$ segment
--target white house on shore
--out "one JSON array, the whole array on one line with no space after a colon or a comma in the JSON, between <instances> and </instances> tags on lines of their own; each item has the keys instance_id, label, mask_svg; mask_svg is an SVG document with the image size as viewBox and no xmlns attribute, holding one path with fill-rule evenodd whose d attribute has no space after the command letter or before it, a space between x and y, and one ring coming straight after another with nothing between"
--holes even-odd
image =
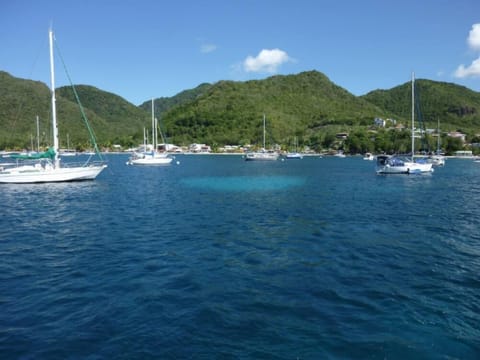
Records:
<instances>
[{"instance_id":1,"label":"white house on shore","mask_svg":"<svg viewBox=\"0 0 480 360\"><path fill-rule=\"evenodd\" d=\"M471 150L459 150L454 152L454 157L461 158L472 158L473 156L473 154Z\"/></svg>"},{"instance_id":2,"label":"white house on shore","mask_svg":"<svg viewBox=\"0 0 480 360\"><path fill-rule=\"evenodd\" d=\"M452 138L457 138L464 142L466 141L466 135L462 133L455 131L454 132L450 132L446 135Z\"/></svg>"},{"instance_id":3,"label":"white house on shore","mask_svg":"<svg viewBox=\"0 0 480 360\"><path fill-rule=\"evenodd\" d=\"M209 153L211 152L211 148L209 145L203 144L194 144L196 143L189 145L189 152L196 153Z\"/></svg>"}]
</instances>

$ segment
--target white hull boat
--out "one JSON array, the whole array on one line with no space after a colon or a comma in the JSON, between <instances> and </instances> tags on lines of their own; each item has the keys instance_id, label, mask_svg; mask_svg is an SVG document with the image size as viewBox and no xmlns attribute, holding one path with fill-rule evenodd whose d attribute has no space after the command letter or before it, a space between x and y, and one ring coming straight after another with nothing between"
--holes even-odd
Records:
<instances>
[{"instance_id":1,"label":"white hull boat","mask_svg":"<svg viewBox=\"0 0 480 360\"><path fill-rule=\"evenodd\" d=\"M295 153L287 153L285 157L288 159L303 159L303 155L297 152L293 152Z\"/></svg>"},{"instance_id":2,"label":"white hull boat","mask_svg":"<svg viewBox=\"0 0 480 360\"><path fill-rule=\"evenodd\" d=\"M91 180L95 179L107 165L102 162L98 162L72 163L61 166L59 150L59 139L56 115L55 84L54 80L53 31L49 30L50 59L51 87L52 122L53 140L53 147L46 152L33 155L24 155L10 156L17 159L15 163L0 165L0 183L16 183L20 184L31 183L46 183ZM92 141L98 151L93 135L92 134Z\"/></svg>"},{"instance_id":3,"label":"white hull boat","mask_svg":"<svg viewBox=\"0 0 480 360\"><path fill-rule=\"evenodd\" d=\"M428 163L429 161L432 165L433 166L444 166L445 164L445 157L442 155L432 155L428 157Z\"/></svg>"},{"instance_id":4,"label":"white hull boat","mask_svg":"<svg viewBox=\"0 0 480 360\"><path fill-rule=\"evenodd\" d=\"M261 151L259 152L251 152L246 154L245 159L247 161L275 161L279 158L279 154L275 152Z\"/></svg>"},{"instance_id":5,"label":"white hull boat","mask_svg":"<svg viewBox=\"0 0 480 360\"><path fill-rule=\"evenodd\" d=\"M154 153L136 153L128 160L127 165L142 165L146 166L149 165L154 166L169 165L173 159L166 154L162 154L153 152Z\"/></svg>"},{"instance_id":6,"label":"white hull boat","mask_svg":"<svg viewBox=\"0 0 480 360\"><path fill-rule=\"evenodd\" d=\"M43 163L37 163L33 165L25 165L2 169L0 172L0 183L43 183L64 182L90 180L94 180L107 165L97 164L93 163L87 166L82 166L62 167L56 168L51 161L48 160Z\"/></svg>"},{"instance_id":7,"label":"white hull boat","mask_svg":"<svg viewBox=\"0 0 480 360\"><path fill-rule=\"evenodd\" d=\"M245 158L246 161L276 161L279 157L279 153L275 151L271 150L266 150L265 147L266 128L266 124L265 115L263 117L263 146L261 150L259 151L250 152L246 153Z\"/></svg>"},{"instance_id":8,"label":"white hull boat","mask_svg":"<svg viewBox=\"0 0 480 360\"><path fill-rule=\"evenodd\" d=\"M424 159L414 160L415 147L414 140L414 122L415 118L414 95L414 76L412 73L412 107L411 112L412 116L411 141L411 158L402 157L398 156L380 155L377 156L376 169L376 174L413 174L433 172L432 163L430 163Z\"/></svg>"},{"instance_id":9,"label":"white hull boat","mask_svg":"<svg viewBox=\"0 0 480 360\"><path fill-rule=\"evenodd\" d=\"M413 162L406 158L396 156L380 155L377 158L377 174L414 174L431 172L433 171L431 163L427 163Z\"/></svg>"},{"instance_id":10,"label":"white hull boat","mask_svg":"<svg viewBox=\"0 0 480 360\"><path fill-rule=\"evenodd\" d=\"M293 152L288 152L285 156L286 159L303 159L303 154L299 153L297 150L297 139L295 136L294 141L295 151Z\"/></svg>"},{"instance_id":11,"label":"white hull boat","mask_svg":"<svg viewBox=\"0 0 480 360\"><path fill-rule=\"evenodd\" d=\"M157 127L158 127L157 120L155 117L154 104L154 99L152 99L152 141L153 145L151 151L147 151L147 137L144 130L144 140L143 151L139 152L134 152L127 162L127 165L154 166L162 166L169 165L173 159L166 153L162 153L157 151L158 143L157 137L158 137Z\"/></svg>"}]
</instances>

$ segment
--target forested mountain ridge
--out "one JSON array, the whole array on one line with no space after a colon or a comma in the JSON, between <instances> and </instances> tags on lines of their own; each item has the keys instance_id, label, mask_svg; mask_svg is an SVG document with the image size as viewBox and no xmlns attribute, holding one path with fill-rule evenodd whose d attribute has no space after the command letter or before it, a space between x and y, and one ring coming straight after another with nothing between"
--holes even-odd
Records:
<instances>
[{"instance_id":1,"label":"forested mountain ridge","mask_svg":"<svg viewBox=\"0 0 480 360\"><path fill-rule=\"evenodd\" d=\"M174 139L181 139L180 143L195 140L207 143L234 144L259 143L262 135L262 115L266 114L271 142L284 143L295 136L309 138L317 136L316 132L326 127L346 128L350 125L371 125L375 116L388 116L387 112L361 98L356 97L344 89L334 84L324 75L314 70L294 75L278 75L262 80L254 80L243 82L221 81L213 85L194 100L175 107L165 113L163 119L166 129Z\"/></svg>"},{"instance_id":2,"label":"forested mountain ridge","mask_svg":"<svg viewBox=\"0 0 480 360\"><path fill-rule=\"evenodd\" d=\"M406 123L410 121L411 97L410 81L389 90L375 90L363 96L355 96L332 82L323 74L317 71L309 71L294 75L277 75L262 80L238 81L220 81L214 84L202 84L193 89L186 90L170 98L155 98L155 112L169 141L181 145L186 145L193 142L209 144L213 146L227 144L261 144L262 132L262 116L267 115L268 143L289 144L295 135L303 145L315 145L337 132L351 132L366 131L372 126L374 117L393 118ZM40 82L16 78L0 70L0 149L29 148L32 136L35 132L35 117L39 115L42 141L47 146L50 142L50 92L47 86ZM151 111L151 100L147 100L139 106L135 106L119 96L87 85L76 85L75 87L89 120L93 127L100 145L120 144L126 148L143 142L143 127L150 127ZM443 131L459 129L474 134L480 131L480 93L455 84L423 80L416 80L417 101L428 127L435 127L438 119ZM88 135L70 86L56 89L58 119L62 146L68 133L74 147L88 147Z\"/></svg>"},{"instance_id":3,"label":"forested mountain ridge","mask_svg":"<svg viewBox=\"0 0 480 360\"><path fill-rule=\"evenodd\" d=\"M208 90L212 85L208 83L203 83L192 89L185 90L179 93L172 97L162 97L154 99L154 108L155 114L161 115L166 112L173 107L188 102L195 100L199 96ZM151 99L142 103L139 107L148 112L151 112Z\"/></svg>"},{"instance_id":4,"label":"forested mountain ridge","mask_svg":"<svg viewBox=\"0 0 480 360\"><path fill-rule=\"evenodd\" d=\"M75 85L75 89L81 102L82 106L90 111L88 118L96 120L98 124L93 124L95 130L102 142L121 143L132 141L132 139L143 136L143 127L149 127L151 123L151 115L139 107L135 106L119 96L112 93L106 92L94 87L85 85ZM73 103L76 103L72 87L68 86L56 89L56 95L69 100Z\"/></svg>"},{"instance_id":5,"label":"forested mountain ridge","mask_svg":"<svg viewBox=\"0 0 480 360\"><path fill-rule=\"evenodd\" d=\"M432 80L418 79L415 82L415 99L416 105L420 110L420 115L426 123L431 126L436 125L439 120L443 127L470 130L480 130L480 93L471 90L465 87L451 83L431 81ZM367 101L378 106L386 111L394 113L399 117L409 119L411 115L411 82L408 82L388 90L375 90L361 97Z\"/></svg>"},{"instance_id":6,"label":"forested mountain ridge","mask_svg":"<svg viewBox=\"0 0 480 360\"><path fill-rule=\"evenodd\" d=\"M36 117L39 116L40 142L42 146L48 146L52 144L51 135L51 95L49 87L41 82L16 78L5 72L0 71L0 149L30 148L32 136L36 137ZM124 142L137 142L137 138L143 136L143 127L150 124L150 114L116 95L98 89L91 86L77 85L75 87L86 115L96 134L99 144L107 146L113 143ZM71 87L61 87L56 89L56 99L57 115L60 138L60 146L66 147L66 138L68 133L70 139L70 143L79 148L90 148L89 135Z\"/></svg>"}]
</instances>

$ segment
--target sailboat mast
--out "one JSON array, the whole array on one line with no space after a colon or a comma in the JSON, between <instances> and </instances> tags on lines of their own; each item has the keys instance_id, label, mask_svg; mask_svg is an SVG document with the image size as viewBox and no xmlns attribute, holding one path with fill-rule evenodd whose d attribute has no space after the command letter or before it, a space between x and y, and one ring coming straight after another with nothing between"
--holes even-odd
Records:
<instances>
[{"instance_id":1,"label":"sailboat mast","mask_svg":"<svg viewBox=\"0 0 480 360\"><path fill-rule=\"evenodd\" d=\"M440 123L438 118L437 123L438 121L437 128L437 155L441 154L440 153L440 132L439 125Z\"/></svg>"},{"instance_id":2,"label":"sailboat mast","mask_svg":"<svg viewBox=\"0 0 480 360\"><path fill-rule=\"evenodd\" d=\"M155 126L155 151L159 150L158 149L158 120L155 116L155 122L154 120Z\"/></svg>"},{"instance_id":3,"label":"sailboat mast","mask_svg":"<svg viewBox=\"0 0 480 360\"><path fill-rule=\"evenodd\" d=\"M153 98L152 99L152 144L154 151L155 149L155 104Z\"/></svg>"},{"instance_id":4,"label":"sailboat mast","mask_svg":"<svg viewBox=\"0 0 480 360\"><path fill-rule=\"evenodd\" d=\"M411 118L411 122L412 142L412 150L411 148L412 154L412 162L414 162L414 147L415 149L414 142L414 122L415 118L414 99L414 74L412 71L412 76L411 85L412 89L411 94L412 99L411 100L412 106L411 113L412 111Z\"/></svg>"},{"instance_id":5,"label":"sailboat mast","mask_svg":"<svg viewBox=\"0 0 480 360\"><path fill-rule=\"evenodd\" d=\"M52 118L53 140L53 146L55 154L54 165L58 168L60 161L58 151L59 153L59 146L58 131L56 115L56 110L55 87L54 65L53 44L53 32L50 28L49 33L50 55L50 62L51 84L51 92L52 114Z\"/></svg>"},{"instance_id":6,"label":"sailboat mast","mask_svg":"<svg viewBox=\"0 0 480 360\"><path fill-rule=\"evenodd\" d=\"M153 151L157 152L157 143L156 145L157 137L157 127L155 121L155 101L152 97L152 139Z\"/></svg>"},{"instance_id":7,"label":"sailboat mast","mask_svg":"<svg viewBox=\"0 0 480 360\"><path fill-rule=\"evenodd\" d=\"M36 118L36 122L37 138L37 152L41 151L40 150L40 146L39 131L39 117L37 114Z\"/></svg>"},{"instance_id":8,"label":"sailboat mast","mask_svg":"<svg viewBox=\"0 0 480 360\"><path fill-rule=\"evenodd\" d=\"M265 141L266 133L266 126L265 113L263 116L263 148L265 151L266 143L266 139Z\"/></svg>"}]
</instances>

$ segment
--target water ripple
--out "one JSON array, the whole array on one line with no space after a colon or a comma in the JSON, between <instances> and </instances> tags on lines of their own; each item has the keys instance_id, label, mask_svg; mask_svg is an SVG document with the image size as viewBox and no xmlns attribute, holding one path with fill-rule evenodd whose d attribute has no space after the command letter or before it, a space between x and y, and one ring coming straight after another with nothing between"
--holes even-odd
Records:
<instances>
[{"instance_id":1,"label":"water ripple","mask_svg":"<svg viewBox=\"0 0 480 360\"><path fill-rule=\"evenodd\" d=\"M238 157L182 157L179 165L160 168L124 167L124 156L112 156L109 170L94 182L42 186L2 186L0 197L4 210L0 240L0 353L6 358L253 358L264 359L363 358L478 358L480 331L480 263L479 208L473 205L480 197L480 168L454 160L428 177L417 176L377 177L370 164L359 159L308 158L298 161L249 166Z\"/></svg>"}]
</instances>

